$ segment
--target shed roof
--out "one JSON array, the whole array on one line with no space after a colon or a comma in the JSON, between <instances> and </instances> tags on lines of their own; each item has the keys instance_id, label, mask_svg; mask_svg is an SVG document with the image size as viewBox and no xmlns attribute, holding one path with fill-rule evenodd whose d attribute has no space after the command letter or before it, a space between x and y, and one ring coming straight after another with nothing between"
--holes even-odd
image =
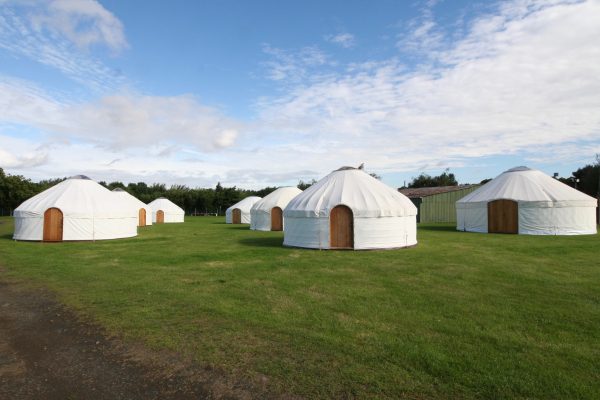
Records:
<instances>
[{"instance_id":1,"label":"shed roof","mask_svg":"<svg viewBox=\"0 0 600 400\"><path fill-rule=\"evenodd\" d=\"M479 185L473 185L465 184L467 185L445 186L433 187L411 188L398 189L399 192L410 198L420 198L439 194L456 191L467 189L478 186Z\"/></svg>"}]
</instances>

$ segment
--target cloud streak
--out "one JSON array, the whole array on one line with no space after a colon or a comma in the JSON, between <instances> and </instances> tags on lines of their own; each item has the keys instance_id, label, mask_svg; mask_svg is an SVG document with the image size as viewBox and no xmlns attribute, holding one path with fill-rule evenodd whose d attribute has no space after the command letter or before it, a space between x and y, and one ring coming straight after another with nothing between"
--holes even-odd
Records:
<instances>
[{"instance_id":1,"label":"cloud streak","mask_svg":"<svg viewBox=\"0 0 600 400\"><path fill-rule=\"evenodd\" d=\"M81 103L62 102L53 98L35 85L24 81L8 79L0 77L0 123L26 125L43 131L49 136L71 140L81 140L117 151L130 148L142 148L152 145L174 146L178 144L206 151L214 151L233 146L237 140L240 124L222 114L218 109L200 104L193 96L147 96L135 94L121 94L102 97L96 101Z\"/></svg>"},{"instance_id":2,"label":"cloud streak","mask_svg":"<svg viewBox=\"0 0 600 400\"><path fill-rule=\"evenodd\" d=\"M89 52L83 51L93 45L104 45L112 51L119 51L127 46L120 21L95 1L78 1L6 2L0 8L0 47L18 57L24 57L57 70L74 81L97 92L104 92L115 90L126 82L124 78L101 62L91 57Z\"/></svg>"},{"instance_id":3,"label":"cloud streak","mask_svg":"<svg viewBox=\"0 0 600 400\"><path fill-rule=\"evenodd\" d=\"M317 82L303 83L294 87L284 96L263 101L260 105L265 131L287 132L287 140L300 142L318 139L314 146L329 145L334 150L325 163L331 168L342 161L345 155L373 160L378 166L401 170L410 170L421 164L451 163L468 158L525 152L540 146L558 145L579 140L598 140L600 134L600 82L597 77L600 60L600 4L594 1L582 2L523 2L502 3L497 12L474 18L465 36L443 51L423 46L434 62L409 71L394 58L383 63L366 63L362 68L356 67L336 76L328 76Z\"/></svg>"},{"instance_id":4,"label":"cloud streak","mask_svg":"<svg viewBox=\"0 0 600 400\"><path fill-rule=\"evenodd\" d=\"M355 43L355 38L353 34L347 33L341 33L334 35L329 35L325 36L325 40L329 42L340 46L346 49L354 47Z\"/></svg>"}]
</instances>

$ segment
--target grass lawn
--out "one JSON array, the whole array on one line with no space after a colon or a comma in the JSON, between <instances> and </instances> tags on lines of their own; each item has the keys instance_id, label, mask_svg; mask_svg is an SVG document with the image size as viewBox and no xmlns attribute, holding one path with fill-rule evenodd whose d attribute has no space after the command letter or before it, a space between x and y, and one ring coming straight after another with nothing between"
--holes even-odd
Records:
<instances>
[{"instance_id":1,"label":"grass lawn","mask_svg":"<svg viewBox=\"0 0 600 400\"><path fill-rule=\"evenodd\" d=\"M111 241L50 244L12 241L13 219L0 217L0 263L9 277L49 287L59 294L60 299L124 338L141 339L151 347L174 349L208 365L253 379L266 374L274 392L288 392L312 398L506 398L598 398L600 391L600 236L546 237L461 233L449 225L419 225L417 247L390 251L322 251L284 248L282 232L253 232L245 225L225 225L223 217L188 217L185 224L171 224L142 228L137 238Z\"/></svg>"}]
</instances>

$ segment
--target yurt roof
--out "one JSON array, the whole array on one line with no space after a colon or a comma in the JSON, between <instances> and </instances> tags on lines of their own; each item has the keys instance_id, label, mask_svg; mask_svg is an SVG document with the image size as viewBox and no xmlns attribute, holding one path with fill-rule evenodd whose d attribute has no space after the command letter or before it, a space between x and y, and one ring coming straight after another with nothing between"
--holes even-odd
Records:
<instances>
[{"instance_id":1,"label":"yurt roof","mask_svg":"<svg viewBox=\"0 0 600 400\"><path fill-rule=\"evenodd\" d=\"M114 201L114 193L92 180L86 177L82 178L80 175L65 180L36 195L22 203L15 211L16 216L28 214L31 215L42 215L48 208L57 208L61 210L64 216L77 217L87 217L91 216L100 217L112 216L113 217L124 217L131 216L131 209L124 203Z\"/></svg>"},{"instance_id":2,"label":"yurt roof","mask_svg":"<svg viewBox=\"0 0 600 400\"><path fill-rule=\"evenodd\" d=\"M144 208L151 209L148 205L144 203L136 197L131 194L125 190L121 188L116 188L112 190L112 191L114 195L118 196L124 200L136 205L139 208Z\"/></svg>"},{"instance_id":3,"label":"yurt roof","mask_svg":"<svg viewBox=\"0 0 600 400\"><path fill-rule=\"evenodd\" d=\"M249 211L252 206L258 201L262 199L261 197L257 196L249 196L229 207L226 211L230 211L237 208L243 211Z\"/></svg>"},{"instance_id":4,"label":"yurt roof","mask_svg":"<svg viewBox=\"0 0 600 400\"><path fill-rule=\"evenodd\" d=\"M250 210L262 210L270 212L271 209L275 207L285 208L290 201L303 191L295 187L281 187L272 192L271 193L255 203Z\"/></svg>"},{"instance_id":5,"label":"yurt roof","mask_svg":"<svg viewBox=\"0 0 600 400\"><path fill-rule=\"evenodd\" d=\"M155 211L160 210L166 211L172 213L178 213L183 214L184 210L169 200L163 197L159 197L147 205Z\"/></svg>"},{"instance_id":6,"label":"yurt roof","mask_svg":"<svg viewBox=\"0 0 600 400\"><path fill-rule=\"evenodd\" d=\"M507 170L492 180L458 201L460 203L465 203L486 202L501 199L530 202L574 202L578 204L596 203L595 199L549 176L538 170L529 168L524 166L520 166Z\"/></svg>"},{"instance_id":7,"label":"yurt roof","mask_svg":"<svg viewBox=\"0 0 600 400\"><path fill-rule=\"evenodd\" d=\"M417 214L417 209L411 201L405 196L366 173L362 169L344 168L332 172L319 181L308 188L289 203L285 211L285 216L298 217L327 217L332 209L339 204L347 206L352 210L355 217L408 216Z\"/></svg>"}]
</instances>

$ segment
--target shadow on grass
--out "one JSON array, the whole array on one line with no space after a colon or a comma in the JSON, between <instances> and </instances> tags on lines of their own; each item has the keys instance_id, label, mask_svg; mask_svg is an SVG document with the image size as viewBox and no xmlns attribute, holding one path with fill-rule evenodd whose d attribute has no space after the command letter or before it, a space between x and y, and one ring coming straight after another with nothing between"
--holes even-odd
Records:
<instances>
[{"instance_id":1,"label":"shadow on grass","mask_svg":"<svg viewBox=\"0 0 600 400\"><path fill-rule=\"evenodd\" d=\"M456 230L456 226L452 225L418 225L418 230L437 231L457 232L461 232Z\"/></svg>"},{"instance_id":2,"label":"shadow on grass","mask_svg":"<svg viewBox=\"0 0 600 400\"><path fill-rule=\"evenodd\" d=\"M264 247L279 248L283 248L283 239L279 237L256 237L254 238L249 238L239 239L239 243L243 245L255 247Z\"/></svg>"},{"instance_id":3,"label":"shadow on grass","mask_svg":"<svg viewBox=\"0 0 600 400\"><path fill-rule=\"evenodd\" d=\"M13 240L13 235L12 233L8 233L6 234L0 235L0 240Z\"/></svg>"},{"instance_id":4,"label":"shadow on grass","mask_svg":"<svg viewBox=\"0 0 600 400\"><path fill-rule=\"evenodd\" d=\"M250 225L248 224L242 224L238 225L233 225L227 229L244 230L250 230Z\"/></svg>"}]
</instances>

